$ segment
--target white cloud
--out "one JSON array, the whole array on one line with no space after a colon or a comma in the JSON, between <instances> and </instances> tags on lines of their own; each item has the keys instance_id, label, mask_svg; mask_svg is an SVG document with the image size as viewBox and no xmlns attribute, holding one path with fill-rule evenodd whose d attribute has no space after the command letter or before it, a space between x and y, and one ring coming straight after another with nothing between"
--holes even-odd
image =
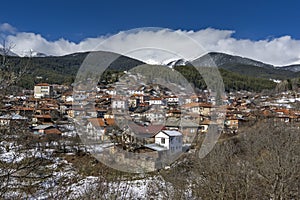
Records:
<instances>
[{"instance_id":1,"label":"white cloud","mask_svg":"<svg viewBox=\"0 0 300 200\"><path fill-rule=\"evenodd\" d=\"M18 30L16 28L11 25L7 23L2 23L4 24L0 24L0 32L13 33L14 33Z\"/></svg>"},{"instance_id":2,"label":"white cloud","mask_svg":"<svg viewBox=\"0 0 300 200\"><path fill-rule=\"evenodd\" d=\"M47 41L43 36L33 33L20 32L14 33L16 29L8 24L2 24L0 30L3 31L10 31L11 34L7 36L7 40L15 44L14 52L18 54L24 54L24 51L33 50L50 55L63 55L78 52L97 50L103 50L116 52L131 56L145 61L158 62L162 62L169 59L182 57L188 59L196 58L207 52L214 51L222 52L247 57L275 65L284 65L300 63L300 40L296 40L288 36L283 36L278 38L255 41L243 39L238 39L234 38L234 31L230 30L221 30L210 28L194 31L177 30L173 31L166 29L138 29L131 31L126 31L110 37L105 36L94 38L88 38L78 43L71 42L67 40L63 39L55 41Z\"/></svg>"},{"instance_id":3,"label":"white cloud","mask_svg":"<svg viewBox=\"0 0 300 200\"><path fill-rule=\"evenodd\" d=\"M0 47L3 47L2 44L6 37L11 34L15 34L17 31L18 30L14 27L7 23L4 23L0 24L0 41L1 39Z\"/></svg>"}]
</instances>

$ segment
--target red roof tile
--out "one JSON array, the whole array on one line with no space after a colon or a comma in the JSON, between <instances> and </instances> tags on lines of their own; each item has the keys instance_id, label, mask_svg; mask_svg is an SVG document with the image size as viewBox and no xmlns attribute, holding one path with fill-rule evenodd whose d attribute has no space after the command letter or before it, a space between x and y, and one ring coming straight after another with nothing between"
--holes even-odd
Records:
<instances>
[{"instance_id":1,"label":"red roof tile","mask_svg":"<svg viewBox=\"0 0 300 200\"><path fill-rule=\"evenodd\" d=\"M34 86L51 86L47 83L39 83Z\"/></svg>"},{"instance_id":2,"label":"red roof tile","mask_svg":"<svg viewBox=\"0 0 300 200\"><path fill-rule=\"evenodd\" d=\"M45 134L61 134L61 131L56 128L50 128L52 129L48 129L44 130Z\"/></svg>"}]
</instances>

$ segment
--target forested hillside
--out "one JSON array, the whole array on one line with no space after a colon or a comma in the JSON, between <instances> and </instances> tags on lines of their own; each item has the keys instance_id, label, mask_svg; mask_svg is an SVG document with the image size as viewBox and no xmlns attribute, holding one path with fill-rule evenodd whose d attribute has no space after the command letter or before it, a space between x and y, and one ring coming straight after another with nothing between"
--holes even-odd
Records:
<instances>
[{"instance_id":1,"label":"forested hillside","mask_svg":"<svg viewBox=\"0 0 300 200\"><path fill-rule=\"evenodd\" d=\"M34 84L41 82L47 82L53 84L64 84L69 85L74 82L77 72L88 53L79 53L58 57L35 57L31 58L21 57L7 57L9 67L13 67L17 71L21 68L25 68L26 72L18 82L18 86L29 89L33 88ZM219 70L224 82L225 88L227 91L238 90L261 91L265 89L274 89L277 84L269 79L279 79L294 83L294 87L300 84L299 74L300 72L293 72L285 70L276 69L272 70L271 67L264 67L238 63L228 63L220 62ZM122 72L133 68L144 63L141 61L135 59L120 55L120 57L113 62L105 73L103 79L110 82L117 80L112 80L112 74ZM206 87L204 80L195 68L190 66L174 66L174 69L181 73L186 79L197 87L203 89ZM99 59L106 59L106 56L110 54L110 52L99 52ZM206 66L201 68L204 70L210 68ZM226 59L228 60L232 61L232 59Z\"/></svg>"}]
</instances>

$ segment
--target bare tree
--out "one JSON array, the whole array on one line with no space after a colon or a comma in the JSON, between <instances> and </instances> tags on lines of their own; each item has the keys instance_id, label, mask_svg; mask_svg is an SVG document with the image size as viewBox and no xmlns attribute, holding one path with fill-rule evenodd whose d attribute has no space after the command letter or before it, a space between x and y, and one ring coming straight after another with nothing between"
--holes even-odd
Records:
<instances>
[{"instance_id":1,"label":"bare tree","mask_svg":"<svg viewBox=\"0 0 300 200\"><path fill-rule=\"evenodd\" d=\"M300 184L299 182L300 174L299 170L300 166L300 145L299 124L292 124L281 122L257 122L255 125L243 130L240 135L223 140L217 143L213 150L204 159L198 159L197 154L189 154L187 158L180 159L176 165L169 170L160 173L163 178L163 182L169 183L172 187L160 187L159 191L165 198L178 199L274 199L278 200L285 199L298 199ZM148 193L155 194L155 185L151 184Z\"/></svg>"},{"instance_id":2,"label":"bare tree","mask_svg":"<svg viewBox=\"0 0 300 200\"><path fill-rule=\"evenodd\" d=\"M13 43L8 43L4 40L2 43L1 53L0 58L1 56L0 71L0 99L2 103L2 100L5 96L7 92L10 87L15 85L26 72L29 68L30 64L30 56L26 62L27 63L22 63L22 66L17 66L13 64L10 60L9 55L11 51L15 46Z\"/></svg>"},{"instance_id":3,"label":"bare tree","mask_svg":"<svg viewBox=\"0 0 300 200\"><path fill-rule=\"evenodd\" d=\"M299 180L300 174L299 170L300 166L300 145L299 124L291 124L283 122L258 123L254 130L252 128L249 132L244 135L244 143L245 143L247 159L250 165L250 170L255 172L255 191L262 191L261 196L271 199L295 199L300 196L299 191Z\"/></svg>"},{"instance_id":4,"label":"bare tree","mask_svg":"<svg viewBox=\"0 0 300 200\"><path fill-rule=\"evenodd\" d=\"M34 196L35 192L40 188L40 185L44 180L52 175L51 171L44 167L52 162L47 157L46 159L48 153L45 148L37 148L41 141L29 131L27 121L17 121L11 119L8 124L0 124L0 183L1 181L0 190L0 199L5 198L23 198L27 196ZM13 87L26 71L30 64L29 59L27 63L22 63L22 66L17 66L8 55L14 46L13 44L8 44L4 41L2 44L0 70L0 102L2 103L5 96L11 87Z\"/></svg>"}]
</instances>

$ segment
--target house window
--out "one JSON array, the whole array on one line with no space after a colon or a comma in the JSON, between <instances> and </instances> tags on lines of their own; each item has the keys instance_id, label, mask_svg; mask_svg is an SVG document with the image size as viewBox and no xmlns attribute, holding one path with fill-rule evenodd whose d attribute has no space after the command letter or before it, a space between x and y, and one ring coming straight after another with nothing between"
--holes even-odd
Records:
<instances>
[{"instance_id":1,"label":"house window","mask_svg":"<svg viewBox=\"0 0 300 200\"><path fill-rule=\"evenodd\" d=\"M161 143L164 144L165 144L165 138L161 138Z\"/></svg>"}]
</instances>

